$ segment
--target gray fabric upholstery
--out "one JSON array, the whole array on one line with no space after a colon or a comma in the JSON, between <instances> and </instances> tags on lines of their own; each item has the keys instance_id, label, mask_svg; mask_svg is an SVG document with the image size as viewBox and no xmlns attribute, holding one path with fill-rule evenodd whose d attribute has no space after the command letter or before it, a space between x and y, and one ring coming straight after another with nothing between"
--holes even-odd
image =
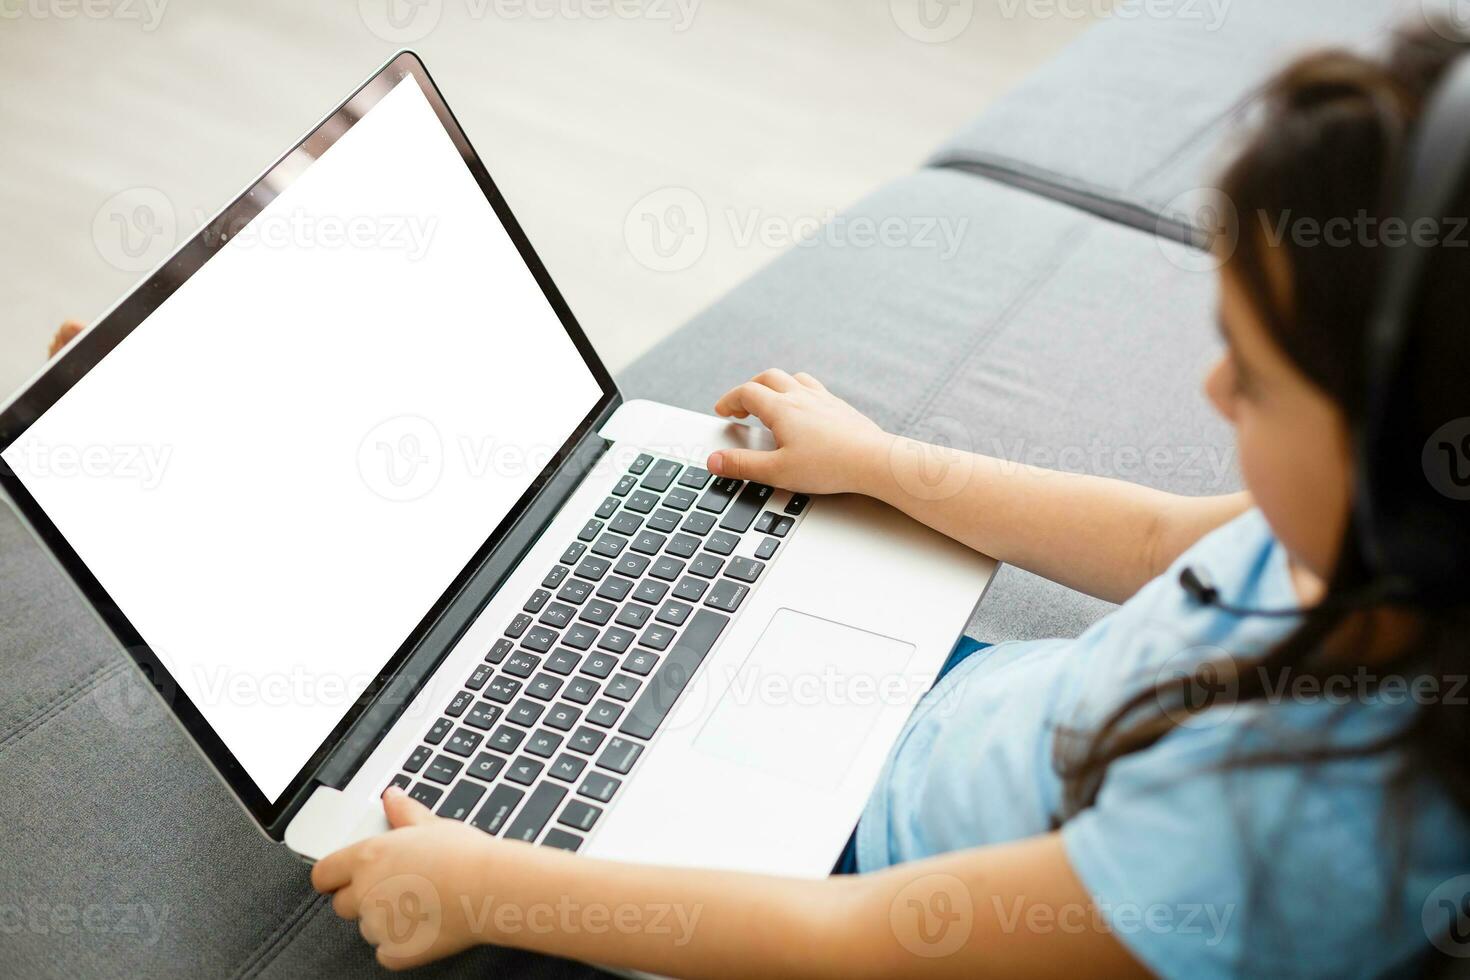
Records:
<instances>
[{"instance_id":1,"label":"gray fabric upholstery","mask_svg":"<svg viewBox=\"0 0 1470 980\"><path fill-rule=\"evenodd\" d=\"M1187 192L1211 186L1237 132L1242 109L1267 75L1304 49L1335 44L1363 44L1382 37L1388 25L1423 16L1418 3L1395 0L1153 0L1117 5L1132 16L1116 16L1094 28L937 150L929 164L957 168L1065 201L1115 221L1184 238L1198 219ZM1167 11L1167 16L1143 16L1145 10Z\"/></svg>"}]
</instances>

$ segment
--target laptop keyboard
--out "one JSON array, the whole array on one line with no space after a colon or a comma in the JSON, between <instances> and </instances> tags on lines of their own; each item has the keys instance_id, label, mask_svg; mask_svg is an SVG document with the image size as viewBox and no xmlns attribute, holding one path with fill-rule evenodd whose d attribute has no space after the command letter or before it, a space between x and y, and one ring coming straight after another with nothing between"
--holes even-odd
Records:
<instances>
[{"instance_id":1,"label":"laptop keyboard","mask_svg":"<svg viewBox=\"0 0 1470 980\"><path fill-rule=\"evenodd\" d=\"M809 498L795 494L781 510L769 509L775 491L761 484L711 476L706 470L643 454L636 459L503 631L390 782L445 817L465 821L490 834L576 851L631 775L671 708L810 504ZM755 539L751 548L740 547L747 535Z\"/></svg>"}]
</instances>

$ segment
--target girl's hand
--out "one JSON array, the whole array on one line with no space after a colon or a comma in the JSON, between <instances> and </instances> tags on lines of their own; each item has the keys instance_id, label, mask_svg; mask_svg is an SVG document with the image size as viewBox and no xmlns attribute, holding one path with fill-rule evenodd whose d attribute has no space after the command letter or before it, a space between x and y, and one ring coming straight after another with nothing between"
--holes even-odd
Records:
<instances>
[{"instance_id":1,"label":"girl's hand","mask_svg":"<svg viewBox=\"0 0 1470 980\"><path fill-rule=\"evenodd\" d=\"M774 433L778 447L775 451L725 450L711 454L706 467L716 475L752 480L799 492L823 494L847 492L868 493L875 484L875 475L887 460L892 440L877 424L831 393L811 375L772 369L727 392L714 407L717 415L742 419L755 415Z\"/></svg>"},{"instance_id":2,"label":"girl's hand","mask_svg":"<svg viewBox=\"0 0 1470 980\"><path fill-rule=\"evenodd\" d=\"M383 796L391 831L332 853L314 866L311 883L321 893L333 892L333 908L343 919L359 920L362 937L377 949L377 962L393 970L420 965L461 951L482 941L479 933L486 915L486 869L496 853L509 845L464 824L439 817L395 787Z\"/></svg>"}]
</instances>

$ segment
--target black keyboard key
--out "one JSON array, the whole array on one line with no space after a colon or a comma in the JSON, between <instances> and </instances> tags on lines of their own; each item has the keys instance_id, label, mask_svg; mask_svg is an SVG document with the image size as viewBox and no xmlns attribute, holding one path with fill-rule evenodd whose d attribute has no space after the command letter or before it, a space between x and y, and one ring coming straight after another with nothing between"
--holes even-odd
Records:
<instances>
[{"instance_id":1,"label":"black keyboard key","mask_svg":"<svg viewBox=\"0 0 1470 980\"><path fill-rule=\"evenodd\" d=\"M615 486L612 491L612 494L618 497L626 497L629 492L633 490L637 483L636 479L632 476L624 475Z\"/></svg>"},{"instance_id":2,"label":"black keyboard key","mask_svg":"<svg viewBox=\"0 0 1470 980\"><path fill-rule=\"evenodd\" d=\"M789 517L782 517L776 523L770 532L778 538L784 537L791 531L794 526L795 520Z\"/></svg>"},{"instance_id":3,"label":"black keyboard key","mask_svg":"<svg viewBox=\"0 0 1470 980\"><path fill-rule=\"evenodd\" d=\"M638 554L655 555L663 550L663 545L670 540L652 530L646 530L634 539L634 549Z\"/></svg>"},{"instance_id":4,"label":"black keyboard key","mask_svg":"<svg viewBox=\"0 0 1470 980\"><path fill-rule=\"evenodd\" d=\"M597 626L606 625L617 611L617 606L612 603L599 599L595 599L588 602L582 611L580 619Z\"/></svg>"},{"instance_id":5,"label":"black keyboard key","mask_svg":"<svg viewBox=\"0 0 1470 980\"><path fill-rule=\"evenodd\" d=\"M729 622L729 617L707 609L700 609L683 630L679 638L628 713L619 729L622 733L645 739L653 735Z\"/></svg>"},{"instance_id":6,"label":"black keyboard key","mask_svg":"<svg viewBox=\"0 0 1470 980\"><path fill-rule=\"evenodd\" d=\"M810 498L805 495L797 494L792 497L784 509L785 514L798 516L804 512L810 502Z\"/></svg>"},{"instance_id":7,"label":"black keyboard key","mask_svg":"<svg viewBox=\"0 0 1470 980\"><path fill-rule=\"evenodd\" d=\"M420 746L416 747L404 764L403 769L410 773L417 773L432 755L432 751L428 746Z\"/></svg>"},{"instance_id":8,"label":"black keyboard key","mask_svg":"<svg viewBox=\"0 0 1470 980\"><path fill-rule=\"evenodd\" d=\"M459 691L446 708L445 713L451 717L457 718L464 714L474 699L474 695L467 691Z\"/></svg>"},{"instance_id":9,"label":"black keyboard key","mask_svg":"<svg viewBox=\"0 0 1470 980\"><path fill-rule=\"evenodd\" d=\"M655 494L641 490L630 495L625 506L634 512L645 515L651 513L659 503L659 497Z\"/></svg>"},{"instance_id":10,"label":"black keyboard key","mask_svg":"<svg viewBox=\"0 0 1470 980\"><path fill-rule=\"evenodd\" d=\"M490 677L493 673L493 668L486 664L481 664L476 667L472 674L466 681L466 687L473 691L478 691L482 689Z\"/></svg>"},{"instance_id":11,"label":"black keyboard key","mask_svg":"<svg viewBox=\"0 0 1470 980\"><path fill-rule=\"evenodd\" d=\"M441 742L453 727L453 722L447 718L439 718L425 736L425 741L432 745L437 745Z\"/></svg>"},{"instance_id":12,"label":"black keyboard key","mask_svg":"<svg viewBox=\"0 0 1470 980\"><path fill-rule=\"evenodd\" d=\"M590 727L584 725L578 728L568 744L569 749L589 756L595 753L604 740L606 733L598 729Z\"/></svg>"},{"instance_id":13,"label":"black keyboard key","mask_svg":"<svg viewBox=\"0 0 1470 980\"><path fill-rule=\"evenodd\" d=\"M749 591L749 586L724 578L715 583L705 600L704 605L731 613L735 612Z\"/></svg>"},{"instance_id":14,"label":"black keyboard key","mask_svg":"<svg viewBox=\"0 0 1470 980\"><path fill-rule=\"evenodd\" d=\"M569 569L563 565L557 565L549 572L542 582L542 586L548 589L553 589L559 586L569 573Z\"/></svg>"},{"instance_id":15,"label":"black keyboard key","mask_svg":"<svg viewBox=\"0 0 1470 980\"><path fill-rule=\"evenodd\" d=\"M593 552L611 558L618 557L628 542L627 538L609 532L602 535L593 545Z\"/></svg>"},{"instance_id":16,"label":"black keyboard key","mask_svg":"<svg viewBox=\"0 0 1470 980\"><path fill-rule=\"evenodd\" d=\"M613 676L609 681L605 689L605 694L610 698L624 702L630 702L643 682L627 674L620 673Z\"/></svg>"},{"instance_id":17,"label":"black keyboard key","mask_svg":"<svg viewBox=\"0 0 1470 980\"><path fill-rule=\"evenodd\" d=\"M520 745L525 736L525 731L506 725L501 725L486 743L488 747L506 754L512 754Z\"/></svg>"},{"instance_id":18,"label":"black keyboard key","mask_svg":"<svg viewBox=\"0 0 1470 980\"><path fill-rule=\"evenodd\" d=\"M615 571L620 575L633 579L640 577L648 567L650 563L650 558L634 553L626 553L616 564Z\"/></svg>"},{"instance_id":19,"label":"black keyboard key","mask_svg":"<svg viewBox=\"0 0 1470 980\"><path fill-rule=\"evenodd\" d=\"M641 487L661 493L670 487L682 468L681 464L665 459L658 459L648 471L641 483Z\"/></svg>"},{"instance_id":20,"label":"black keyboard key","mask_svg":"<svg viewBox=\"0 0 1470 980\"><path fill-rule=\"evenodd\" d=\"M647 454L639 454L630 466L630 473L637 475L642 475L653 461L653 457Z\"/></svg>"},{"instance_id":21,"label":"black keyboard key","mask_svg":"<svg viewBox=\"0 0 1470 980\"><path fill-rule=\"evenodd\" d=\"M683 572L686 565L683 561L665 555L654 562L649 574L655 578L670 582L675 581Z\"/></svg>"},{"instance_id":22,"label":"black keyboard key","mask_svg":"<svg viewBox=\"0 0 1470 980\"><path fill-rule=\"evenodd\" d=\"M521 691L522 682L506 675L500 675L491 680L484 693L484 697L503 705L509 703Z\"/></svg>"},{"instance_id":23,"label":"black keyboard key","mask_svg":"<svg viewBox=\"0 0 1470 980\"><path fill-rule=\"evenodd\" d=\"M744 534L773 493L773 488L766 485L752 482L747 484L720 522L722 528Z\"/></svg>"},{"instance_id":24,"label":"black keyboard key","mask_svg":"<svg viewBox=\"0 0 1470 980\"><path fill-rule=\"evenodd\" d=\"M543 666L548 671L564 676L570 674L581 660L581 654L564 648L559 648L546 659Z\"/></svg>"},{"instance_id":25,"label":"black keyboard key","mask_svg":"<svg viewBox=\"0 0 1470 980\"><path fill-rule=\"evenodd\" d=\"M562 731L569 731L577 722L581 714L581 710L565 703L559 703L550 709L546 716L544 723L550 727Z\"/></svg>"},{"instance_id":26,"label":"black keyboard key","mask_svg":"<svg viewBox=\"0 0 1470 980\"><path fill-rule=\"evenodd\" d=\"M729 563L725 571L726 576L748 583L752 583L756 581L764 567L763 563L742 557L734 557Z\"/></svg>"},{"instance_id":27,"label":"black keyboard key","mask_svg":"<svg viewBox=\"0 0 1470 980\"><path fill-rule=\"evenodd\" d=\"M528 699L521 699L507 712L506 717L508 722L528 728L533 727L539 719L544 710L544 706Z\"/></svg>"},{"instance_id":28,"label":"black keyboard key","mask_svg":"<svg viewBox=\"0 0 1470 980\"><path fill-rule=\"evenodd\" d=\"M778 548L779 542L776 538L768 537L761 542L755 552L755 556L759 559L768 561L773 558Z\"/></svg>"},{"instance_id":29,"label":"black keyboard key","mask_svg":"<svg viewBox=\"0 0 1470 980\"><path fill-rule=\"evenodd\" d=\"M465 724L483 731L488 731L502 715L502 708L494 704L481 700L476 703L465 720Z\"/></svg>"},{"instance_id":30,"label":"black keyboard key","mask_svg":"<svg viewBox=\"0 0 1470 980\"><path fill-rule=\"evenodd\" d=\"M532 620L530 616L525 614L517 614L505 630L505 635L513 639L519 638L532 624Z\"/></svg>"},{"instance_id":31,"label":"black keyboard key","mask_svg":"<svg viewBox=\"0 0 1470 980\"><path fill-rule=\"evenodd\" d=\"M594 556L587 556L577 567L575 574L580 577L594 582L600 581L613 565L606 559Z\"/></svg>"},{"instance_id":32,"label":"black keyboard key","mask_svg":"<svg viewBox=\"0 0 1470 980\"><path fill-rule=\"evenodd\" d=\"M461 781L452 789L441 807L436 811L439 816L459 821L465 821L486 791L484 786L468 781Z\"/></svg>"},{"instance_id":33,"label":"black keyboard key","mask_svg":"<svg viewBox=\"0 0 1470 980\"><path fill-rule=\"evenodd\" d=\"M549 777L569 782L574 782L579 778L586 767L586 760L564 752L551 766L548 772Z\"/></svg>"},{"instance_id":34,"label":"black keyboard key","mask_svg":"<svg viewBox=\"0 0 1470 980\"><path fill-rule=\"evenodd\" d=\"M558 823L586 832L592 828L603 810L580 800L574 799L565 806L558 818Z\"/></svg>"},{"instance_id":35,"label":"black keyboard key","mask_svg":"<svg viewBox=\"0 0 1470 980\"><path fill-rule=\"evenodd\" d=\"M758 517L753 526L754 530L763 534L770 533L771 529L777 520L778 515L771 511L765 511Z\"/></svg>"},{"instance_id":36,"label":"black keyboard key","mask_svg":"<svg viewBox=\"0 0 1470 980\"><path fill-rule=\"evenodd\" d=\"M560 559L561 563L568 566L575 565L585 552L587 545L581 542L573 542L563 553Z\"/></svg>"},{"instance_id":37,"label":"black keyboard key","mask_svg":"<svg viewBox=\"0 0 1470 980\"><path fill-rule=\"evenodd\" d=\"M687 511L695 504L696 494L692 490L676 487L665 495L663 503L667 507L683 512Z\"/></svg>"},{"instance_id":38,"label":"black keyboard key","mask_svg":"<svg viewBox=\"0 0 1470 980\"><path fill-rule=\"evenodd\" d=\"M540 662L538 658L524 650L519 650L508 659L503 667L504 673L517 678L529 678L539 666Z\"/></svg>"},{"instance_id":39,"label":"black keyboard key","mask_svg":"<svg viewBox=\"0 0 1470 980\"><path fill-rule=\"evenodd\" d=\"M636 636L633 632L619 627L609 627L603 634L598 643L598 648L617 653L623 653L630 647Z\"/></svg>"},{"instance_id":40,"label":"black keyboard key","mask_svg":"<svg viewBox=\"0 0 1470 980\"><path fill-rule=\"evenodd\" d=\"M692 603L697 603L703 595L709 583L704 580L690 576L685 576L674 589L674 596ZM682 621L674 625L681 625ZM664 620L669 623L673 620Z\"/></svg>"},{"instance_id":41,"label":"black keyboard key","mask_svg":"<svg viewBox=\"0 0 1470 980\"><path fill-rule=\"evenodd\" d=\"M562 629L575 618L577 612L576 608L565 603L559 602L552 602L541 614L539 618L540 622L556 629Z\"/></svg>"},{"instance_id":42,"label":"black keyboard key","mask_svg":"<svg viewBox=\"0 0 1470 980\"><path fill-rule=\"evenodd\" d=\"M502 784L493 789L484 805L471 821L472 825L491 835L498 833L505 825L511 815L524 796L524 791L511 786Z\"/></svg>"},{"instance_id":43,"label":"black keyboard key","mask_svg":"<svg viewBox=\"0 0 1470 980\"><path fill-rule=\"evenodd\" d=\"M514 645L512 641L504 638L497 640L485 657L485 662L493 664L500 664L513 649Z\"/></svg>"},{"instance_id":44,"label":"black keyboard key","mask_svg":"<svg viewBox=\"0 0 1470 980\"><path fill-rule=\"evenodd\" d=\"M610 674L617 664L616 657L603 653L595 652L588 655L581 666L581 672L599 679L605 678Z\"/></svg>"},{"instance_id":45,"label":"black keyboard key","mask_svg":"<svg viewBox=\"0 0 1470 980\"><path fill-rule=\"evenodd\" d=\"M631 654L624 663L625 669L641 676L645 676L650 673L659 660L658 655L648 650L640 649Z\"/></svg>"},{"instance_id":46,"label":"black keyboard key","mask_svg":"<svg viewBox=\"0 0 1470 980\"><path fill-rule=\"evenodd\" d=\"M677 528L679 521L679 513L661 508L648 517L648 526L651 530L667 534Z\"/></svg>"},{"instance_id":47,"label":"black keyboard key","mask_svg":"<svg viewBox=\"0 0 1470 980\"><path fill-rule=\"evenodd\" d=\"M589 724L604 728L611 728L617 721L623 712L623 706L605 699L600 699L588 709L585 719Z\"/></svg>"},{"instance_id":48,"label":"black keyboard key","mask_svg":"<svg viewBox=\"0 0 1470 980\"><path fill-rule=\"evenodd\" d=\"M739 537L724 531L716 531L710 535L709 539L705 542L705 548L717 554L727 556L733 553L739 543Z\"/></svg>"},{"instance_id":49,"label":"black keyboard key","mask_svg":"<svg viewBox=\"0 0 1470 980\"><path fill-rule=\"evenodd\" d=\"M645 580L638 585L633 594L635 600L652 605L661 602L668 591L668 585L663 582L651 580Z\"/></svg>"},{"instance_id":50,"label":"black keyboard key","mask_svg":"<svg viewBox=\"0 0 1470 980\"><path fill-rule=\"evenodd\" d=\"M576 792L580 795L605 803L611 800L615 792L621 786L621 781L605 773L594 770L589 772Z\"/></svg>"},{"instance_id":51,"label":"black keyboard key","mask_svg":"<svg viewBox=\"0 0 1470 980\"><path fill-rule=\"evenodd\" d=\"M590 648L597 638L599 631L594 627L581 623L575 623L566 630L562 641L569 647L577 650L585 650Z\"/></svg>"},{"instance_id":52,"label":"black keyboard key","mask_svg":"<svg viewBox=\"0 0 1470 980\"><path fill-rule=\"evenodd\" d=\"M443 785L451 783L458 774L462 766L460 762L442 754L435 757L429 764L424 773L424 778Z\"/></svg>"},{"instance_id":53,"label":"black keyboard key","mask_svg":"<svg viewBox=\"0 0 1470 980\"><path fill-rule=\"evenodd\" d=\"M539 653L548 651L557 640L557 633L542 626L537 626L530 629L521 642L525 648ZM506 665L508 670L509 660Z\"/></svg>"},{"instance_id":54,"label":"black keyboard key","mask_svg":"<svg viewBox=\"0 0 1470 980\"><path fill-rule=\"evenodd\" d=\"M609 526L610 530L622 535L631 536L637 533L642 527L644 520L641 516L625 510L614 519Z\"/></svg>"},{"instance_id":55,"label":"black keyboard key","mask_svg":"<svg viewBox=\"0 0 1470 980\"><path fill-rule=\"evenodd\" d=\"M710 480L711 474L705 469L690 465L678 479L679 485L691 488L695 490L702 490Z\"/></svg>"},{"instance_id":56,"label":"black keyboard key","mask_svg":"<svg viewBox=\"0 0 1470 980\"><path fill-rule=\"evenodd\" d=\"M539 612L550 598L552 594L545 589L537 589L528 600L523 607L523 611L532 614Z\"/></svg>"},{"instance_id":57,"label":"black keyboard key","mask_svg":"<svg viewBox=\"0 0 1470 980\"><path fill-rule=\"evenodd\" d=\"M651 648L657 651L665 651L673 639L675 633L672 629L659 625L649 625L644 631L639 640L640 644Z\"/></svg>"},{"instance_id":58,"label":"black keyboard key","mask_svg":"<svg viewBox=\"0 0 1470 980\"><path fill-rule=\"evenodd\" d=\"M642 627L647 620L652 610L648 607L637 603L627 603L618 615L616 622L622 626L636 629Z\"/></svg>"},{"instance_id":59,"label":"black keyboard key","mask_svg":"<svg viewBox=\"0 0 1470 980\"><path fill-rule=\"evenodd\" d=\"M700 545L699 539L691 535L680 533L673 536L667 547L667 553L682 558L689 558L696 553Z\"/></svg>"},{"instance_id":60,"label":"black keyboard key","mask_svg":"<svg viewBox=\"0 0 1470 980\"><path fill-rule=\"evenodd\" d=\"M596 518L605 520L612 517L617 512L620 502L616 497L609 497L604 500L595 513Z\"/></svg>"},{"instance_id":61,"label":"black keyboard key","mask_svg":"<svg viewBox=\"0 0 1470 980\"><path fill-rule=\"evenodd\" d=\"M579 605L591 594L593 587L591 583L577 578L573 578L566 581L558 593L558 598L566 602Z\"/></svg>"},{"instance_id":62,"label":"black keyboard key","mask_svg":"<svg viewBox=\"0 0 1470 980\"><path fill-rule=\"evenodd\" d=\"M598 520L593 519L586 522L583 528L578 535L578 541L589 542L593 541L602 530L604 526L603 522Z\"/></svg>"},{"instance_id":63,"label":"black keyboard key","mask_svg":"<svg viewBox=\"0 0 1470 980\"><path fill-rule=\"evenodd\" d=\"M724 564L724 559L708 553L702 553L691 561L688 569L691 574L711 579L715 578L721 570Z\"/></svg>"},{"instance_id":64,"label":"black keyboard key","mask_svg":"<svg viewBox=\"0 0 1470 980\"><path fill-rule=\"evenodd\" d=\"M564 681L548 673L543 672L538 674L526 687L526 692L530 697L545 701L550 701L556 696Z\"/></svg>"},{"instance_id":65,"label":"black keyboard key","mask_svg":"<svg viewBox=\"0 0 1470 980\"><path fill-rule=\"evenodd\" d=\"M478 747L483 737L479 732L472 731L466 728L458 728L445 745L446 751L467 759Z\"/></svg>"},{"instance_id":66,"label":"black keyboard key","mask_svg":"<svg viewBox=\"0 0 1470 980\"><path fill-rule=\"evenodd\" d=\"M505 833L506 838L528 842L533 841L539 834L567 794L567 789L554 783L543 783L537 786Z\"/></svg>"},{"instance_id":67,"label":"black keyboard key","mask_svg":"<svg viewBox=\"0 0 1470 980\"><path fill-rule=\"evenodd\" d=\"M741 485L741 481L730 478L717 478L697 503L698 509L717 514L722 513L734 498Z\"/></svg>"},{"instance_id":68,"label":"black keyboard key","mask_svg":"<svg viewBox=\"0 0 1470 980\"><path fill-rule=\"evenodd\" d=\"M619 575L613 575L603 582L597 591L599 597L615 602L621 602L634 587L634 582Z\"/></svg>"},{"instance_id":69,"label":"black keyboard key","mask_svg":"<svg viewBox=\"0 0 1470 980\"><path fill-rule=\"evenodd\" d=\"M578 676L570 679L562 696L567 700L575 703L584 705L590 702L600 688L597 682L587 677Z\"/></svg>"},{"instance_id":70,"label":"black keyboard key","mask_svg":"<svg viewBox=\"0 0 1470 980\"><path fill-rule=\"evenodd\" d=\"M442 795L443 790L423 782L419 782L409 793L410 797L430 808L434 806Z\"/></svg>"},{"instance_id":71,"label":"black keyboard key","mask_svg":"<svg viewBox=\"0 0 1470 980\"><path fill-rule=\"evenodd\" d=\"M606 748L596 762L596 766L624 775L630 771L642 751L642 746L628 739L614 737L608 743Z\"/></svg>"},{"instance_id":72,"label":"black keyboard key","mask_svg":"<svg viewBox=\"0 0 1470 980\"><path fill-rule=\"evenodd\" d=\"M671 599L660 608L656 618L661 622L675 626L681 626L692 612L692 607L686 603ZM700 582L701 587L705 584Z\"/></svg>"},{"instance_id":73,"label":"black keyboard key","mask_svg":"<svg viewBox=\"0 0 1470 980\"><path fill-rule=\"evenodd\" d=\"M486 752L480 752L466 770L467 775L489 782L493 781L503 769L506 761L503 757Z\"/></svg>"},{"instance_id":74,"label":"black keyboard key","mask_svg":"<svg viewBox=\"0 0 1470 980\"><path fill-rule=\"evenodd\" d=\"M715 516L706 512L697 511L688 515L683 522L681 530L690 534L704 536L715 526Z\"/></svg>"},{"instance_id":75,"label":"black keyboard key","mask_svg":"<svg viewBox=\"0 0 1470 980\"><path fill-rule=\"evenodd\" d=\"M400 773L393 776L388 785L384 791L386 794L387 789L394 788L406 789L410 785L412 781L411 777L402 773Z\"/></svg>"},{"instance_id":76,"label":"black keyboard key","mask_svg":"<svg viewBox=\"0 0 1470 980\"><path fill-rule=\"evenodd\" d=\"M562 736L545 729L539 729L530 736L526 743L525 752L543 758L550 758L556 751L562 741Z\"/></svg>"}]
</instances>

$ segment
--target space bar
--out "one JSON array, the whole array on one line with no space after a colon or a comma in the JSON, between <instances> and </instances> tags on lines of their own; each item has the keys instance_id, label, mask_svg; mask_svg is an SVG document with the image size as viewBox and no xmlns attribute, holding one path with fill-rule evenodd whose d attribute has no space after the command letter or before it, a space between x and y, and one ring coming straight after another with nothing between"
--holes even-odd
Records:
<instances>
[{"instance_id":1,"label":"space bar","mask_svg":"<svg viewBox=\"0 0 1470 980\"><path fill-rule=\"evenodd\" d=\"M700 609L686 627L619 728L622 733L644 739L651 738L729 621L729 617L707 609Z\"/></svg>"}]
</instances>

